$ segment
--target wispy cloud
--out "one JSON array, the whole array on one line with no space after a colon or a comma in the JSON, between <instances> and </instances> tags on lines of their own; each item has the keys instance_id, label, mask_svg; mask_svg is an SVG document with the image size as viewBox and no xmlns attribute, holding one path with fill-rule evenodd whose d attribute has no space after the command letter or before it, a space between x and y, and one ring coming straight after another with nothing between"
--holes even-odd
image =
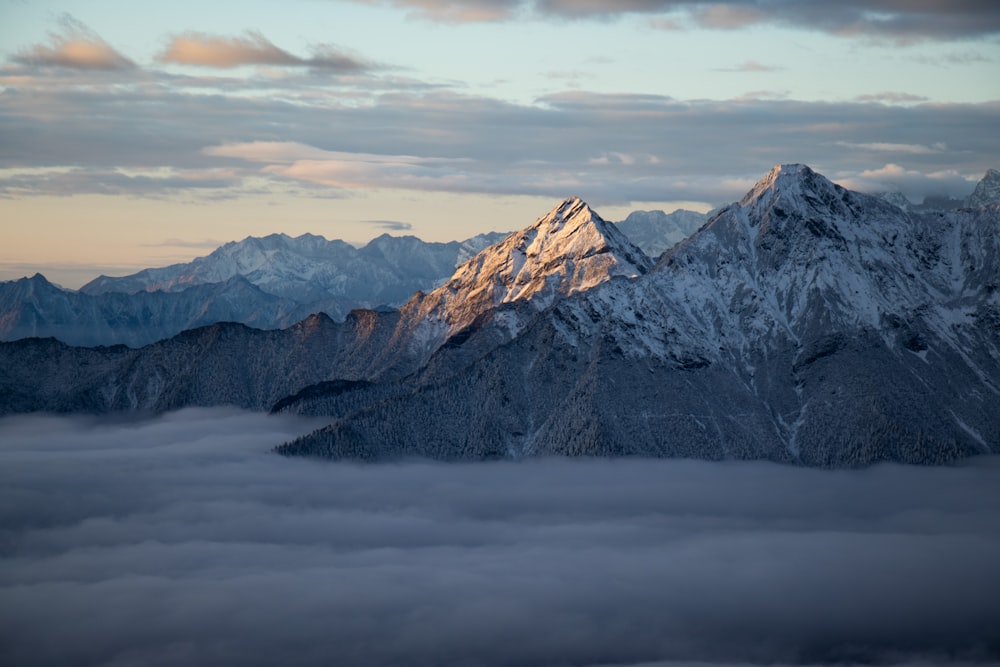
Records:
<instances>
[{"instance_id":1,"label":"wispy cloud","mask_svg":"<svg viewBox=\"0 0 1000 667\"><path fill-rule=\"evenodd\" d=\"M411 223L391 220L364 220L360 222L382 229L385 229L391 231L407 231L412 230L413 226Z\"/></svg>"},{"instance_id":2,"label":"wispy cloud","mask_svg":"<svg viewBox=\"0 0 1000 667\"><path fill-rule=\"evenodd\" d=\"M59 32L51 33L48 44L38 44L15 53L12 58L13 62L32 67L52 67L83 70L123 70L135 68L135 63L117 51L83 24L70 16L65 16L60 20L61 28Z\"/></svg>"},{"instance_id":3,"label":"wispy cloud","mask_svg":"<svg viewBox=\"0 0 1000 667\"><path fill-rule=\"evenodd\" d=\"M926 155L943 152L947 150L947 146L943 143L939 143L931 145L915 144L906 144L882 142L860 143L844 141L839 141L835 144L846 148L874 152L884 152L911 155Z\"/></svg>"},{"instance_id":4,"label":"wispy cloud","mask_svg":"<svg viewBox=\"0 0 1000 667\"><path fill-rule=\"evenodd\" d=\"M904 103L922 102L927 101L928 97L905 92L889 91L876 93L866 94L855 97L855 101L862 102Z\"/></svg>"},{"instance_id":5,"label":"wispy cloud","mask_svg":"<svg viewBox=\"0 0 1000 667\"><path fill-rule=\"evenodd\" d=\"M315 48L312 56L307 58L300 57L278 47L258 32L250 31L241 36L229 37L193 32L173 36L168 45L158 56L159 62L218 68L232 68L247 65L263 65L318 68L347 72L357 72L372 68L370 64L328 45L322 45Z\"/></svg>"},{"instance_id":6,"label":"wispy cloud","mask_svg":"<svg viewBox=\"0 0 1000 667\"><path fill-rule=\"evenodd\" d=\"M418 16L425 19L459 23L478 22L490 22L507 20L519 15L530 4L522 0L460 0L456 2L445 0L354 0L359 3L369 4L395 5L411 10Z\"/></svg>"},{"instance_id":7,"label":"wispy cloud","mask_svg":"<svg viewBox=\"0 0 1000 667\"><path fill-rule=\"evenodd\" d=\"M94 194L157 197L181 191L198 190L226 190L242 184L242 176L230 170L224 170L214 173L210 170L169 170L165 173L149 174L131 173L118 169L110 169L75 167L76 168L50 170L44 173L19 173L15 169L0 177L0 197L42 195L69 196L85 192Z\"/></svg>"},{"instance_id":8,"label":"wispy cloud","mask_svg":"<svg viewBox=\"0 0 1000 667\"><path fill-rule=\"evenodd\" d=\"M727 68L716 68L715 71L730 72L773 72L785 69L780 66L770 65L766 65L753 60L749 60L741 64Z\"/></svg>"}]
</instances>

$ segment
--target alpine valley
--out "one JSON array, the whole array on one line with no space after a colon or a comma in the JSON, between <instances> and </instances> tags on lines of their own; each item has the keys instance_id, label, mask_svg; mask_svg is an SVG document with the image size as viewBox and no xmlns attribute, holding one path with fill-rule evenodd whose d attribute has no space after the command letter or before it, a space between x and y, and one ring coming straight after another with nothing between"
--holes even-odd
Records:
<instances>
[{"instance_id":1,"label":"alpine valley","mask_svg":"<svg viewBox=\"0 0 1000 667\"><path fill-rule=\"evenodd\" d=\"M23 314L30 295L62 294L63 308L2 320L6 333L62 312L80 328L62 340L92 344L111 331L129 331L113 341L136 346L75 347L54 338L26 338L0 343L0 412L157 412L189 406L226 405L328 417L330 425L278 448L281 454L372 460L426 457L447 461L559 455L763 459L809 466L852 467L883 461L935 464L1000 449L1000 173L991 170L962 207L934 211L844 189L802 164L772 168L742 199L707 216L637 212L618 225L607 222L579 199L568 199L521 231L437 246L383 236L361 250L317 237L251 239L226 246L194 263L94 281L76 294L60 290L38 276L2 286L3 308ZM200 316L213 323L174 335L162 322L198 324ZM404 303L416 281L421 290Z\"/></svg>"}]
</instances>

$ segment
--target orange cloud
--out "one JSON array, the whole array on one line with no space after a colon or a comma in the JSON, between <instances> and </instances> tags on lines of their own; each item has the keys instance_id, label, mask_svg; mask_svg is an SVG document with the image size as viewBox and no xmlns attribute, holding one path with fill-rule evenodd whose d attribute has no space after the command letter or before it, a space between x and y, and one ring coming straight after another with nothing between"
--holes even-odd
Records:
<instances>
[{"instance_id":1,"label":"orange cloud","mask_svg":"<svg viewBox=\"0 0 1000 667\"><path fill-rule=\"evenodd\" d=\"M259 33L251 31L237 37L225 37L196 32L190 32L174 36L167 47L157 58L161 62L220 68L232 68L247 65L295 66L304 67L327 68L348 71L355 71L367 68L366 64L359 60L338 52L329 46L318 47L314 56L310 58L302 58L280 48Z\"/></svg>"},{"instance_id":2,"label":"orange cloud","mask_svg":"<svg viewBox=\"0 0 1000 667\"><path fill-rule=\"evenodd\" d=\"M63 33L52 33L48 44L39 44L16 53L11 59L18 63L31 66L54 67L93 70L121 70L135 67L135 63L117 51L79 22L67 17L62 20L64 28Z\"/></svg>"}]
</instances>

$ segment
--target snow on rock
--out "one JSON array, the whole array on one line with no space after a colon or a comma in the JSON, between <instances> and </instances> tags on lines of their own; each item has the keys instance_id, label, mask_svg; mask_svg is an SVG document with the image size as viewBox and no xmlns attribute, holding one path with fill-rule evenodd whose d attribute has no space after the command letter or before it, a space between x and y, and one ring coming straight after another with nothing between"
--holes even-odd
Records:
<instances>
[{"instance_id":1,"label":"snow on rock","mask_svg":"<svg viewBox=\"0 0 1000 667\"><path fill-rule=\"evenodd\" d=\"M529 303L534 310L540 310L550 305L558 298L585 291L616 276L633 278L647 272L652 266L651 260L612 224L605 221L579 198L570 198L561 203L530 226L485 249L460 266L449 281L429 294L416 297L404 310L409 312L408 325L421 327L425 333L416 336L423 346L433 347L441 336L451 335L473 323L479 316L504 304Z\"/></svg>"},{"instance_id":2,"label":"snow on rock","mask_svg":"<svg viewBox=\"0 0 1000 667\"><path fill-rule=\"evenodd\" d=\"M966 200L965 205L971 208L1000 204L1000 171L993 169L988 169L984 176L977 184L973 192Z\"/></svg>"},{"instance_id":3,"label":"snow on rock","mask_svg":"<svg viewBox=\"0 0 1000 667\"><path fill-rule=\"evenodd\" d=\"M470 251L478 250L503 237L498 232L476 236L463 242L429 243L412 236L394 237L384 233L359 249L341 240L329 240L311 233L293 237L283 234L247 238L241 241L227 243L206 256L188 263L144 270L133 275L117 278L102 276L80 288L83 293L180 291L193 285L224 282L236 276L242 276L265 292L303 304L335 300L350 302L350 308L401 305L418 290L431 288L448 276ZM329 313L339 319L345 311Z\"/></svg>"}]
</instances>

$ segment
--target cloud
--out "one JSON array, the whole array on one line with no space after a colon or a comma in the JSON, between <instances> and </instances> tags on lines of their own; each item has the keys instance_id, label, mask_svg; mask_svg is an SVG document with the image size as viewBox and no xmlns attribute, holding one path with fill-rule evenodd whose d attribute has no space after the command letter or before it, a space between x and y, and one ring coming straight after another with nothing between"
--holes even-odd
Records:
<instances>
[{"instance_id":1,"label":"cloud","mask_svg":"<svg viewBox=\"0 0 1000 667\"><path fill-rule=\"evenodd\" d=\"M328 69L344 72L359 72L370 68L369 64L346 54L329 45L323 45L316 48L311 58L300 58L278 47L257 32L250 31L239 37L226 37L196 32L190 32L173 36L168 45L157 57L160 62L219 68L232 68L247 65L264 65Z\"/></svg>"},{"instance_id":2,"label":"cloud","mask_svg":"<svg viewBox=\"0 0 1000 667\"><path fill-rule=\"evenodd\" d=\"M883 466L861 471L804 470L761 463L623 460L558 460L452 465L421 463L363 466L279 458L267 449L313 427L315 423L221 410L189 410L144 422L34 416L0 420L0 619L4 632L0 661L13 664L423 665L681 665L964 664L1000 658L1000 609L994 566L1000 556L1000 465L992 457L945 469Z\"/></svg>"},{"instance_id":3,"label":"cloud","mask_svg":"<svg viewBox=\"0 0 1000 667\"><path fill-rule=\"evenodd\" d=\"M451 2L444 0L354 0L366 4L385 4L398 6L413 10L416 15L425 19L459 23L501 21L511 19L520 13L526 3L521 0L461 0L457 2Z\"/></svg>"},{"instance_id":4,"label":"cloud","mask_svg":"<svg viewBox=\"0 0 1000 667\"><path fill-rule=\"evenodd\" d=\"M700 5L696 5L693 14L696 23L702 28L732 30L769 22L768 12L763 9L759 9L751 4L727 3L705 3Z\"/></svg>"},{"instance_id":5,"label":"cloud","mask_svg":"<svg viewBox=\"0 0 1000 667\"><path fill-rule=\"evenodd\" d=\"M908 3L897 0L853 0L835 3L801 2L794 0L702 0L475 0L355 0L368 4L384 4L409 9L425 19L455 22L505 21L525 14L560 19L606 19L637 14L652 14L654 24L670 30L682 29L685 25L707 29L738 29L756 25L775 25L822 31L841 36L868 36L900 41L928 39L956 39L1000 34L1000 8L989 0L964 0L960 2L933 0L917 3Z\"/></svg>"},{"instance_id":6,"label":"cloud","mask_svg":"<svg viewBox=\"0 0 1000 667\"><path fill-rule=\"evenodd\" d=\"M926 196L937 196L941 195L962 198L970 193L972 184L969 180L954 170L944 170L926 173L906 168L897 164L889 163L880 168L864 170L859 173L838 178L837 182L849 188L866 192L874 192L897 191L903 193L909 200L920 203Z\"/></svg>"},{"instance_id":7,"label":"cloud","mask_svg":"<svg viewBox=\"0 0 1000 667\"><path fill-rule=\"evenodd\" d=\"M123 86L98 81L82 86L47 80L6 89L0 123L5 148L0 154L0 190L8 196L87 193L206 197L237 196L249 190L285 193L294 188L306 197L347 196L359 189L397 188L439 192L541 196L558 199L577 193L595 206L671 200L697 201L715 207L745 194L728 184L759 179L774 163L803 162L830 176L853 177L872 167L872 148L881 145L933 148L886 155L884 160L924 174L953 170L970 180L956 196L965 196L1000 151L1000 138L994 130L999 104L877 104L869 102L804 102L785 98L781 91L755 91L733 100L681 100L659 95L619 95L574 91L551 94L527 105L433 88L401 87L375 76L360 85L293 72L294 77L250 84L226 76L213 87L201 78L158 76Z\"/></svg>"},{"instance_id":8,"label":"cloud","mask_svg":"<svg viewBox=\"0 0 1000 667\"><path fill-rule=\"evenodd\" d=\"M902 103L923 102L928 100L927 96L916 95L911 93L901 92L892 92L889 91L885 92L875 93L856 96L855 101L862 102L877 102L897 104Z\"/></svg>"},{"instance_id":9,"label":"cloud","mask_svg":"<svg viewBox=\"0 0 1000 667\"><path fill-rule=\"evenodd\" d=\"M29 170L24 173L13 170L0 178L0 197L16 197L38 195L70 196L83 192L95 194L146 197L156 197L186 191L227 191L240 187L243 177L231 170L168 170L149 173L133 172L117 169L69 168L51 170L41 173Z\"/></svg>"},{"instance_id":10,"label":"cloud","mask_svg":"<svg viewBox=\"0 0 1000 667\"><path fill-rule=\"evenodd\" d=\"M11 58L14 62L31 67L51 67L81 70L127 70L135 67L135 63L117 51L83 24L69 16L64 16L61 20L61 32L51 33L48 44L38 44L15 53Z\"/></svg>"},{"instance_id":11,"label":"cloud","mask_svg":"<svg viewBox=\"0 0 1000 667\"><path fill-rule=\"evenodd\" d=\"M399 221L387 220L366 220L361 222L383 229L394 231L407 231L412 230L413 226L411 223Z\"/></svg>"},{"instance_id":12,"label":"cloud","mask_svg":"<svg viewBox=\"0 0 1000 667\"><path fill-rule=\"evenodd\" d=\"M846 148L874 152L886 152L910 155L926 155L943 152L947 150L947 146L942 143L935 144L931 146L920 144L906 144L882 142L859 143L844 141L837 141L837 145L842 146Z\"/></svg>"},{"instance_id":13,"label":"cloud","mask_svg":"<svg viewBox=\"0 0 1000 667\"><path fill-rule=\"evenodd\" d=\"M769 72L780 71L784 69L784 67L767 65L751 60L749 60L737 66L726 68L716 68L715 71L732 72Z\"/></svg>"}]
</instances>

